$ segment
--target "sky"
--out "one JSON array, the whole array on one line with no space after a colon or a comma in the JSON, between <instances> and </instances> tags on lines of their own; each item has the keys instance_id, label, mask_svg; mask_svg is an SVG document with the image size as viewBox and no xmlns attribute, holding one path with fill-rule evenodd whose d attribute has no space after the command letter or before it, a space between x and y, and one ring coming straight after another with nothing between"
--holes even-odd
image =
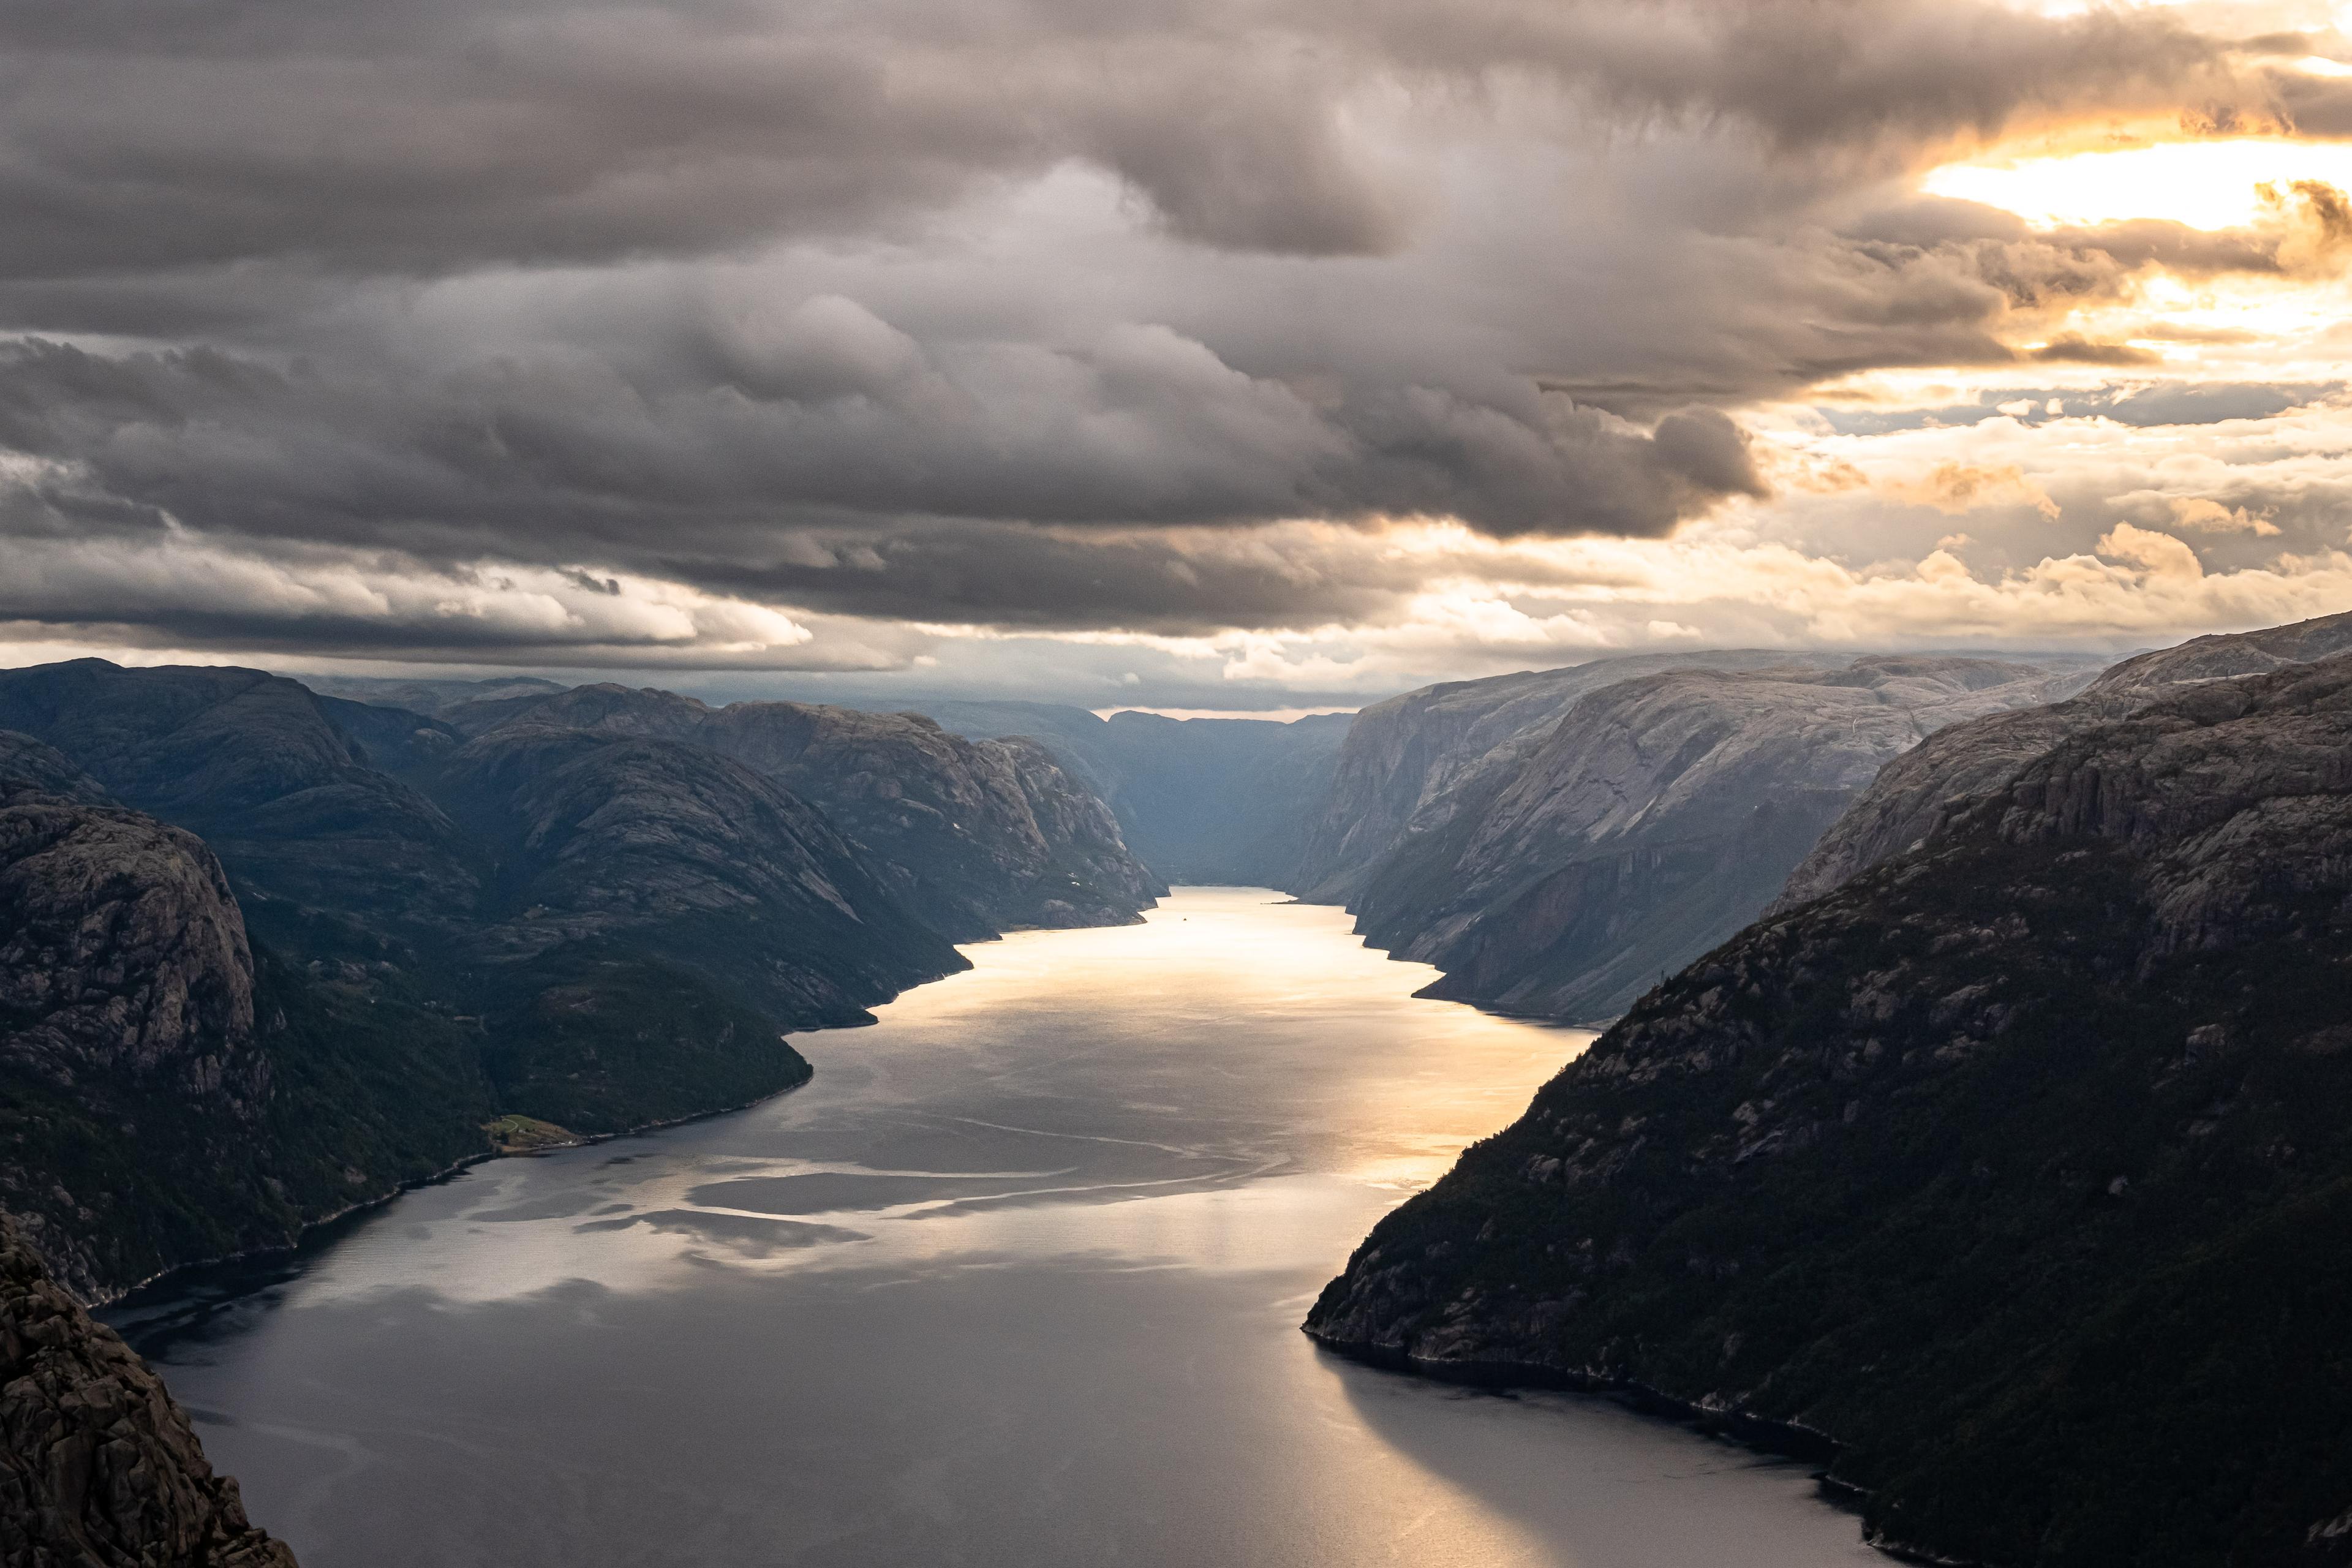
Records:
<instances>
[{"instance_id":1,"label":"sky","mask_svg":"<svg viewBox=\"0 0 2352 1568\"><path fill-rule=\"evenodd\" d=\"M0 26L0 664L96 655L351 674L555 673L740 696L990 695L1197 711L1340 710L1431 681L1705 647L2116 650L2351 610L2352 6L2294 0L2114 6L1882 0L10 0Z\"/></svg>"}]
</instances>

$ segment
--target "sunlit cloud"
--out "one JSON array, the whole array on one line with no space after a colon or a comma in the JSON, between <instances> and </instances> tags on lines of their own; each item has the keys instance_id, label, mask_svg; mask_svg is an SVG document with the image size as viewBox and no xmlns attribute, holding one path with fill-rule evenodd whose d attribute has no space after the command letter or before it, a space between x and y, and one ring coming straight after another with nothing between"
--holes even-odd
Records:
<instances>
[{"instance_id":1,"label":"sunlit cloud","mask_svg":"<svg viewBox=\"0 0 2352 1568\"><path fill-rule=\"evenodd\" d=\"M2110 152L1948 164L1928 174L1920 184L1927 194L2000 207L2041 226L2090 226L2141 219L2167 220L2206 231L2253 226L2277 206L2277 191L2305 181L2352 189L2352 143L2307 142L2275 136L2171 142Z\"/></svg>"}]
</instances>

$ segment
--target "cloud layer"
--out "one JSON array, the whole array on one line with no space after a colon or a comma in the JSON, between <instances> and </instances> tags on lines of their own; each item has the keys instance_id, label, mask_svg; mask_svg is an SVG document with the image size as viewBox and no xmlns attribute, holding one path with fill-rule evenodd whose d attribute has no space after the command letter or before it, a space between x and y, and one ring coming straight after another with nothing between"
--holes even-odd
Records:
<instances>
[{"instance_id":1,"label":"cloud layer","mask_svg":"<svg viewBox=\"0 0 2352 1568\"><path fill-rule=\"evenodd\" d=\"M2340 299L2352 209L2326 184L2281 181L2244 227L2198 231L2163 216L2064 228L1919 192L1924 173L1958 157L2172 136L2352 134L2352 89L2299 62L2340 45L2289 5L2042 12L1968 0L1481 0L1450 5L1290 0L887 0L867 6L346 0L25 0L0 22L0 607L16 645L628 668L915 670L952 644L978 679L1034 682L1032 649L1059 649L1066 694L1225 689L1276 702L1649 642L2152 639L2319 603L2340 592L2342 423L2323 302Z\"/></svg>"}]
</instances>

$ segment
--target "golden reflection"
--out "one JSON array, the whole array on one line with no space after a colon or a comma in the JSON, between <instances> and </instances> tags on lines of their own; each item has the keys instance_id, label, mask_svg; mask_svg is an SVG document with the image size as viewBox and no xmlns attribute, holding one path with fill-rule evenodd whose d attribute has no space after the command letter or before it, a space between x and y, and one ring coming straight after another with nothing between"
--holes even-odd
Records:
<instances>
[{"instance_id":1,"label":"golden reflection","mask_svg":"<svg viewBox=\"0 0 2352 1568\"><path fill-rule=\"evenodd\" d=\"M1342 910L1293 904L1264 889L1184 888L1136 927L1023 933L965 949L975 967L881 1007L877 1026L795 1037L818 1069L810 1086L735 1116L597 1147L479 1167L455 1187L404 1200L405 1226L362 1232L300 1287L310 1300L426 1286L448 1302L505 1300L584 1277L614 1290L669 1289L696 1270L898 1269L915 1272L1066 1258L1109 1268L1173 1268L1202 1271L1333 1269L1381 1213L1440 1177L1467 1144L1504 1127L1593 1036L1413 996L1437 972L1362 946Z\"/></svg>"}]
</instances>

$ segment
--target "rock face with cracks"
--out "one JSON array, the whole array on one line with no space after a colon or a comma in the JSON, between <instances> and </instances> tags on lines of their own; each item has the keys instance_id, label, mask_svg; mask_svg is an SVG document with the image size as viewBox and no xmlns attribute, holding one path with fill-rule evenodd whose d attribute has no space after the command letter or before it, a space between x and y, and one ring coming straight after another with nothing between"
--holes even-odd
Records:
<instances>
[{"instance_id":1,"label":"rock face with cracks","mask_svg":"<svg viewBox=\"0 0 2352 1568\"><path fill-rule=\"evenodd\" d=\"M97 1322L53 1279L7 1217L0 1214L0 1562L25 1568L295 1568L291 1552L248 1521L235 1480L214 1473L185 1414L154 1374L111 1330Z\"/></svg>"}]
</instances>

